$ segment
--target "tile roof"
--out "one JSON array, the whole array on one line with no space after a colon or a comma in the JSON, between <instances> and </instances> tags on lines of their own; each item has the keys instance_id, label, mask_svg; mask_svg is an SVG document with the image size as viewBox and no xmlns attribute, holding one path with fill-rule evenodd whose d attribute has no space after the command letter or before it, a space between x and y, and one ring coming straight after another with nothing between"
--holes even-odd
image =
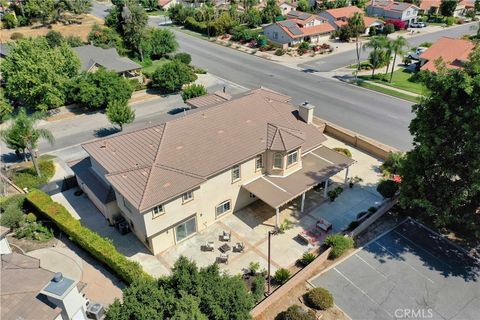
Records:
<instances>
[{"instance_id":1,"label":"tile roof","mask_svg":"<svg viewBox=\"0 0 480 320\"><path fill-rule=\"evenodd\" d=\"M441 1L442 0L422 0L420 3L419 7L421 10L428 11L431 7L438 8L440 7Z\"/></svg>"},{"instance_id":2,"label":"tile roof","mask_svg":"<svg viewBox=\"0 0 480 320\"><path fill-rule=\"evenodd\" d=\"M61 313L61 309L52 304L43 296L38 294L41 290L53 277L54 273L41 268L39 260L28 256L16 253L6 254L1 256L0 309L0 319L18 319L29 320L46 319L44 320L55 319Z\"/></svg>"},{"instance_id":3,"label":"tile roof","mask_svg":"<svg viewBox=\"0 0 480 320\"><path fill-rule=\"evenodd\" d=\"M410 3L393 1L391 0L372 0L371 5L371 6L376 7L382 8L387 11L403 12L405 10L411 7L413 7L418 8L418 7Z\"/></svg>"},{"instance_id":4,"label":"tile roof","mask_svg":"<svg viewBox=\"0 0 480 320\"><path fill-rule=\"evenodd\" d=\"M194 108L201 108L213 106L229 100L232 98L229 94L218 91L212 94L208 94L203 96L193 98L185 101L186 104Z\"/></svg>"},{"instance_id":5,"label":"tile roof","mask_svg":"<svg viewBox=\"0 0 480 320\"><path fill-rule=\"evenodd\" d=\"M474 8L475 6L475 0L464 0L459 3L459 4L463 6L468 9Z\"/></svg>"},{"instance_id":6,"label":"tile roof","mask_svg":"<svg viewBox=\"0 0 480 320\"><path fill-rule=\"evenodd\" d=\"M308 125L298 118L297 108L289 103L290 97L262 88L250 91L234 99L206 109L157 125L143 129L119 134L84 144L83 148L108 171L107 180L134 206L141 212L194 188L210 177L237 164L245 161L263 152L274 143L275 148L283 142L283 148L301 144L303 153L320 145L326 138L314 125ZM279 132L279 137L275 137L274 126ZM272 132L275 139L269 139Z\"/></svg>"},{"instance_id":7,"label":"tile roof","mask_svg":"<svg viewBox=\"0 0 480 320\"><path fill-rule=\"evenodd\" d=\"M355 6L348 6L350 7L346 7L331 9L325 11L330 14L332 16L337 19L344 18L350 18L356 12L364 14L363 10Z\"/></svg>"},{"instance_id":8,"label":"tile roof","mask_svg":"<svg viewBox=\"0 0 480 320\"><path fill-rule=\"evenodd\" d=\"M336 29L329 23L323 23L321 24L316 26L301 28L301 30L304 36L308 36L317 35L328 33L333 31Z\"/></svg>"},{"instance_id":9,"label":"tile roof","mask_svg":"<svg viewBox=\"0 0 480 320\"><path fill-rule=\"evenodd\" d=\"M97 65L102 66L108 70L112 70L117 72L121 72L133 70L141 69L141 66L133 61L125 57L121 57L118 53L115 48L111 48L105 49L91 45L83 46L72 48L77 54L80 60L81 64L81 71L88 71L92 66Z\"/></svg>"},{"instance_id":10,"label":"tile roof","mask_svg":"<svg viewBox=\"0 0 480 320\"><path fill-rule=\"evenodd\" d=\"M427 70L435 72L436 68L435 61L441 57L447 68L460 68L463 62L467 61L471 52L475 47L472 41L461 39L457 39L446 37L442 37L429 48L420 55L421 58L429 61L421 67L421 70Z\"/></svg>"}]
</instances>

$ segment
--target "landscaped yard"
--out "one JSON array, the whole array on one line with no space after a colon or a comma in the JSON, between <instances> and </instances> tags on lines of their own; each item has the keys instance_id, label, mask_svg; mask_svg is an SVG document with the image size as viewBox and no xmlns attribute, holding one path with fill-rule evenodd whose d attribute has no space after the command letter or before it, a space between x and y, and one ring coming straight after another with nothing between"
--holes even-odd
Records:
<instances>
[{"instance_id":1,"label":"landscaped yard","mask_svg":"<svg viewBox=\"0 0 480 320\"><path fill-rule=\"evenodd\" d=\"M142 73L149 77L154 73L157 68L169 61L168 59L163 58L161 59L152 61L151 64L141 64L145 66L142 69Z\"/></svg>"},{"instance_id":2,"label":"landscaped yard","mask_svg":"<svg viewBox=\"0 0 480 320\"><path fill-rule=\"evenodd\" d=\"M394 90L382 87L375 85L375 83L371 82L362 81L358 81L357 85L365 88L383 93L389 95L399 98L407 100L412 102L417 103L420 101L419 97L418 97Z\"/></svg>"},{"instance_id":3,"label":"landscaped yard","mask_svg":"<svg viewBox=\"0 0 480 320\"><path fill-rule=\"evenodd\" d=\"M413 81L412 77L414 74L405 70L405 69L401 68L401 69L394 71L393 76L392 82L380 80L381 79L374 79L370 76L360 76L361 79L367 80L382 84L421 95L426 91L425 87L420 82ZM387 78L388 80L390 75L388 75Z\"/></svg>"}]
</instances>

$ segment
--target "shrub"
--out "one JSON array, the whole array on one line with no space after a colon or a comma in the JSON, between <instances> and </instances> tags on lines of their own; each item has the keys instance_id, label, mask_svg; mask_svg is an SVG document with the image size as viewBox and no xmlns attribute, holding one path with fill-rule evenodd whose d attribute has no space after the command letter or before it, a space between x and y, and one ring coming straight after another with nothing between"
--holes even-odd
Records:
<instances>
[{"instance_id":1,"label":"shrub","mask_svg":"<svg viewBox=\"0 0 480 320\"><path fill-rule=\"evenodd\" d=\"M382 171L386 171L388 173L392 173L394 174L398 172L400 168L402 162L404 158L404 154L400 152L390 152L386 160L384 162L380 167Z\"/></svg>"},{"instance_id":2,"label":"shrub","mask_svg":"<svg viewBox=\"0 0 480 320\"><path fill-rule=\"evenodd\" d=\"M310 44L308 42L304 41L299 45L299 49L306 50L308 50L310 48Z\"/></svg>"},{"instance_id":3,"label":"shrub","mask_svg":"<svg viewBox=\"0 0 480 320\"><path fill-rule=\"evenodd\" d=\"M184 52L180 52L180 53L175 54L174 59L178 60L183 63L187 65L189 65L190 64L192 59L190 54Z\"/></svg>"},{"instance_id":4,"label":"shrub","mask_svg":"<svg viewBox=\"0 0 480 320\"><path fill-rule=\"evenodd\" d=\"M250 271L254 276L257 273L260 268L260 266L259 262L255 262L254 261L250 262L249 267Z\"/></svg>"},{"instance_id":5,"label":"shrub","mask_svg":"<svg viewBox=\"0 0 480 320\"><path fill-rule=\"evenodd\" d=\"M352 158L352 155L349 149L345 148L344 148L337 147L332 149L340 153L341 153L350 158Z\"/></svg>"},{"instance_id":6,"label":"shrub","mask_svg":"<svg viewBox=\"0 0 480 320\"><path fill-rule=\"evenodd\" d=\"M352 238L343 236L342 234L335 234L333 235L327 236L325 239L325 245L332 247L332 249L329 255L329 258L334 259L341 256L346 251L354 247L354 242Z\"/></svg>"},{"instance_id":7,"label":"shrub","mask_svg":"<svg viewBox=\"0 0 480 320\"><path fill-rule=\"evenodd\" d=\"M347 229L350 230L352 230L356 228L360 225L360 222L357 220L353 220L355 221L351 221L349 224Z\"/></svg>"},{"instance_id":8,"label":"shrub","mask_svg":"<svg viewBox=\"0 0 480 320\"><path fill-rule=\"evenodd\" d=\"M21 207L17 205L17 203L13 202L11 203L6 205L2 205L1 213L0 218L0 225L12 229L19 227L24 218L24 214Z\"/></svg>"},{"instance_id":9,"label":"shrub","mask_svg":"<svg viewBox=\"0 0 480 320\"><path fill-rule=\"evenodd\" d=\"M207 95L207 91L203 85L199 84L191 84L185 87L184 87L181 93L182 98L184 102L190 99L201 96Z\"/></svg>"},{"instance_id":10,"label":"shrub","mask_svg":"<svg viewBox=\"0 0 480 320\"><path fill-rule=\"evenodd\" d=\"M309 252L305 252L307 253L304 253L301 259L301 264L304 266L306 266L315 260L316 258L315 254Z\"/></svg>"},{"instance_id":11,"label":"shrub","mask_svg":"<svg viewBox=\"0 0 480 320\"><path fill-rule=\"evenodd\" d=\"M372 208L371 206L368 210L369 213L375 213L378 209L377 208L372 206Z\"/></svg>"},{"instance_id":12,"label":"shrub","mask_svg":"<svg viewBox=\"0 0 480 320\"><path fill-rule=\"evenodd\" d=\"M343 192L343 188L339 186L339 187L336 188L327 192L327 196L329 197L331 201L333 201Z\"/></svg>"},{"instance_id":13,"label":"shrub","mask_svg":"<svg viewBox=\"0 0 480 320\"><path fill-rule=\"evenodd\" d=\"M152 75L152 86L166 92L170 93L179 91L183 85L196 81L197 77L194 73L190 67L181 62L177 60L173 60L164 64L157 69Z\"/></svg>"},{"instance_id":14,"label":"shrub","mask_svg":"<svg viewBox=\"0 0 480 320\"><path fill-rule=\"evenodd\" d=\"M23 39L24 37L24 35L22 33L18 32L14 32L10 37L11 40L16 40Z\"/></svg>"},{"instance_id":15,"label":"shrub","mask_svg":"<svg viewBox=\"0 0 480 320\"><path fill-rule=\"evenodd\" d=\"M316 318L314 314L310 312L305 310L301 307L298 305L291 305L287 310L280 313L276 316L275 320L315 320Z\"/></svg>"},{"instance_id":16,"label":"shrub","mask_svg":"<svg viewBox=\"0 0 480 320\"><path fill-rule=\"evenodd\" d=\"M77 36L69 36L65 38L65 39L69 46L73 48L74 47L78 47L83 45L83 42L81 38Z\"/></svg>"},{"instance_id":17,"label":"shrub","mask_svg":"<svg viewBox=\"0 0 480 320\"><path fill-rule=\"evenodd\" d=\"M386 35L391 34L395 32L395 26L393 24L389 23L385 24L385 25L383 29L383 33Z\"/></svg>"},{"instance_id":18,"label":"shrub","mask_svg":"<svg viewBox=\"0 0 480 320\"><path fill-rule=\"evenodd\" d=\"M356 218L359 219L360 219L364 216L368 214L368 213L367 211L363 211L359 213Z\"/></svg>"},{"instance_id":19,"label":"shrub","mask_svg":"<svg viewBox=\"0 0 480 320\"><path fill-rule=\"evenodd\" d=\"M325 310L330 308L333 307L333 297L330 292L326 289L322 288L316 288L309 290L305 295L305 300L308 305L315 309L320 310Z\"/></svg>"},{"instance_id":20,"label":"shrub","mask_svg":"<svg viewBox=\"0 0 480 320\"><path fill-rule=\"evenodd\" d=\"M18 21L16 17L13 13L9 12L4 15L2 20L3 22L3 27L7 29L11 29L17 27L18 25Z\"/></svg>"},{"instance_id":21,"label":"shrub","mask_svg":"<svg viewBox=\"0 0 480 320\"><path fill-rule=\"evenodd\" d=\"M31 240L42 241L47 241L53 238L53 230L49 229L41 224L36 222L30 222L23 225L15 231L15 237L19 239L26 238Z\"/></svg>"},{"instance_id":22,"label":"shrub","mask_svg":"<svg viewBox=\"0 0 480 320\"><path fill-rule=\"evenodd\" d=\"M35 214L31 212L29 213L28 213L26 217L26 221L29 223L32 223L37 221L37 218Z\"/></svg>"},{"instance_id":23,"label":"shrub","mask_svg":"<svg viewBox=\"0 0 480 320\"><path fill-rule=\"evenodd\" d=\"M274 279L277 284L282 284L286 282L290 277L291 276L290 271L284 268L280 268L275 272Z\"/></svg>"},{"instance_id":24,"label":"shrub","mask_svg":"<svg viewBox=\"0 0 480 320\"><path fill-rule=\"evenodd\" d=\"M428 48L432 46L433 43L431 42L423 42L418 46L420 47L424 47Z\"/></svg>"},{"instance_id":25,"label":"shrub","mask_svg":"<svg viewBox=\"0 0 480 320\"><path fill-rule=\"evenodd\" d=\"M61 204L55 202L44 192L37 190L32 190L27 196L27 203L39 214L52 220L60 230L67 234L70 239L84 249L94 257L113 271L128 284L143 278L150 279L151 277L143 271L140 265L136 262L128 260L125 256L118 252L110 240L102 237L89 229L82 226L80 222L73 217Z\"/></svg>"},{"instance_id":26,"label":"shrub","mask_svg":"<svg viewBox=\"0 0 480 320\"><path fill-rule=\"evenodd\" d=\"M447 26L452 26L455 22L455 18L453 17L446 17L445 22Z\"/></svg>"},{"instance_id":27,"label":"shrub","mask_svg":"<svg viewBox=\"0 0 480 320\"><path fill-rule=\"evenodd\" d=\"M60 32L51 30L45 36L49 46L53 48L61 45L64 40L64 38L62 34Z\"/></svg>"},{"instance_id":28,"label":"shrub","mask_svg":"<svg viewBox=\"0 0 480 320\"><path fill-rule=\"evenodd\" d=\"M390 19L386 20L387 25L388 24L392 24L394 26L395 30L402 30L407 28L407 24L404 21L396 19Z\"/></svg>"},{"instance_id":29,"label":"shrub","mask_svg":"<svg viewBox=\"0 0 480 320\"><path fill-rule=\"evenodd\" d=\"M398 190L399 188L398 183L394 182L396 181L391 180L387 179L389 180L382 180L378 185L376 190L385 198L392 198Z\"/></svg>"},{"instance_id":30,"label":"shrub","mask_svg":"<svg viewBox=\"0 0 480 320\"><path fill-rule=\"evenodd\" d=\"M278 48L275 52L274 54L278 56L283 56L285 54L285 50L282 48Z\"/></svg>"},{"instance_id":31,"label":"shrub","mask_svg":"<svg viewBox=\"0 0 480 320\"><path fill-rule=\"evenodd\" d=\"M255 302L259 302L259 301L263 300L265 291L265 278L262 276L256 276L252 284L252 294L255 300Z\"/></svg>"},{"instance_id":32,"label":"shrub","mask_svg":"<svg viewBox=\"0 0 480 320\"><path fill-rule=\"evenodd\" d=\"M13 176L13 182L22 189L25 188L31 189L32 188L37 188L43 184L47 183L53 176L55 172L55 168L54 164L52 160L39 160L38 163L41 174L41 177L37 176L35 169L31 167L18 172Z\"/></svg>"}]
</instances>

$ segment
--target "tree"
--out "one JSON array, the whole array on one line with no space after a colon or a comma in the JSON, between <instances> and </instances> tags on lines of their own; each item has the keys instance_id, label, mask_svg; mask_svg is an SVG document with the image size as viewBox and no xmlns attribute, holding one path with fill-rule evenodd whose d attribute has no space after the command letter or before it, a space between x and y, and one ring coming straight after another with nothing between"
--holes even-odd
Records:
<instances>
[{"instance_id":1,"label":"tree","mask_svg":"<svg viewBox=\"0 0 480 320\"><path fill-rule=\"evenodd\" d=\"M184 52L180 52L176 54L175 53L174 59L179 61L187 65L189 65L190 64L192 59L190 54Z\"/></svg>"},{"instance_id":2,"label":"tree","mask_svg":"<svg viewBox=\"0 0 480 320\"><path fill-rule=\"evenodd\" d=\"M453 17L455 10L458 4L459 3L455 0L442 0L440 6L440 11L441 15L448 17Z\"/></svg>"},{"instance_id":3,"label":"tree","mask_svg":"<svg viewBox=\"0 0 480 320\"><path fill-rule=\"evenodd\" d=\"M173 60L162 65L153 73L152 78L152 86L160 89L166 92L176 92L180 90L184 84L190 83L198 79L190 67L177 60Z\"/></svg>"},{"instance_id":4,"label":"tree","mask_svg":"<svg viewBox=\"0 0 480 320\"><path fill-rule=\"evenodd\" d=\"M90 44L103 48L112 48L114 47L118 49L122 47L122 40L119 34L114 30L108 27L102 27L97 24L95 24L92 28L88 35L87 39Z\"/></svg>"},{"instance_id":5,"label":"tree","mask_svg":"<svg viewBox=\"0 0 480 320\"><path fill-rule=\"evenodd\" d=\"M400 204L416 213L429 217L439 227L455 223L460 224L476 235L480 237L480 218L477 211L480 206L480 83L480 50L478 46L470 55L470 62L465 63L464 69L447 69L439 62L436 73L425 73L423 81L429 92L420 103L413 106L414 117L409 128L413 138L413 149L408 152L400 170L402 180L400 188Z\"/></svg>"},{"instance_id":6,"label":"tree","mask_svg":"<svg viewBox=\"0 0 480 320\"><path fill-rule=\"evenodd\" d=\"M141 0L140 2L142 6L150 11L153 11L157 9L158 2L156 1L158 0Z\"/></svg>"},{"instance_id":7,"label":"tree","mask_svg":"<svg viewBox=\"0 0 480 320\"><path fill-rule=\"evenodd\" d=\"M480 0L475 0L474 4L474 8L475 12L480 12Z\"/></svg>"},{"instance_id":8,"label":"tree","mask_svg":"<svg viewBox=\"0 0 480 320\"><path fill-rule=\"evenodd\" d=\"M60 46L64 41L65 40L63 36L60 32L54 31L52 30L47 33L45 37L50 47L52 47L52 48Z\"/></svg>"},{"instance_id":9,"label":"tree","mask_svg":"<svg viewBox=\"0 0 480 320\"><path fill-rule=\"evenodd\" d=\"M262 14L262 19L264 23L272 23L276 21L276 18L282 15L281 9L280 8L275 0L267 0L266 7L263 9Z\"/></svg>"},{"instance_id":10,"label":"tree","mask_svg":"<svg viewBox=\"0 0 480 320\"><path fill-rule=\"evenodd\" d=\"M167 29L149 28L144 32L141 41L140 46L142 53L143 58L148 57L155 59L163 57L167 54L174 52L178 47L178 43L173 32Z\"/></svg>"},{"instance_id":11,"label":"tree","mask_svg":"<svg viewBox=\"0 0 480 320\"><path fill-rule=\"evenodd\" d=\"M140 48L141 37L145 28L146 28L148 17L143 8L135 2L129 2L127 1L123 7L121 14L121 34L128 48L142 55Z\"/></svg>"},{"instance_id":12,"label":"tree","mask_svg":"<svg viewBox=\"0 0 480 320\"><path fill-rule=\"evenodd\" d=\"M307 0L299 0L297 3L297 10L300 11L305 12L309 12L311 9L309 4Z\"/></svg>"},{"instance_id":13,"label":"tree","mask_svg":"<svg viewBox=\"0 0 480 320\"><path fill-rule=\"evenodd\" d=\"M127 101L121 100L115 100L108 103L106 110L106 114L110 122L119 126L121 131L123 130L123 125L134 122L135 116L135 111L129 106Z\"/></svg>"},{"instance_id":14,"label":"tree","mask_svg":"<svg viewBox=\"0 0 480 320\"><path fill-rule=\"evenodd\" d=\"M67 36L65 39L68 45L73 48L74 47L76 47L83 46L83 42L81 38L78 36Z\"/></svg>"},{"instance_id":15,"label":"tree","mask_svg":"<svg viewBox=\"0 0 480 320\"><path fill-rule=\"evenodd\" d=\"M2 26L8 29L10 29L14 28L18 26L18 21L14 13L9 12L4 15L2 19L3 23Z\"/></svg>"},{"instance_id":16,"label":"tree","mask_svg":"<svg viewBox=\"0 0 480 320\"><path fill-rule=\"evenodd\" d=\"M51 144L53 144L54 140L53 136L49 130L35 127L39 119L43 116L39 113L28 115L27 114L24 108L21 108L17 116L13 118L11 125L5 130L0 132L2 139L8 147L15 150L24 152L26 149L30 154L37 176L41 177L41 173L37 161L35 152L38 146L38 141L42 138L46 140Z\"/></svg>"},{"instance_id":17,"label":"tree","mask_svg":"<svg viewBox=\"0 0 480 320\"><path fill-rule=\"evenodd\" d=\"M133 90L133 85L129 80L124 78L113 71L108 71L103 68L99 68L96 72L84 72L73 80L70 87L70 95L73 102L80 104L91 110L106 108L112 101L128 101L131 97Z\"/></svg>"},{"instance_id":18,"label":"tree","mask_svg":"<svg viewBox=\"0 0 480 320\"><path fill-rule=\"evenodd\" d=\"M357 66L357 70L355 74L355 80L357 79L357 75L360 69L360 53L359 40L359 36L364 32L365 28L363 17L362 13L355 12L352 17L349 18L348 21L347 25L350 31L351 36L355 37L356 47Z\"/></svg>"},{"instance_id":19,"label":"tree","mask_svg":"<svg viewBox=\"0 0 480 320\"><path fill-rule=\"evenodd\" d=\"M199 269L195 263L182 256L177 260L172 271L172 275L154 281L150 280L143 280L135 282L123 290L123 302L117 299L108 309L106 315L106 320L145 319L202 320L251 319L250 311L254 303L252 295L248 292L242 279L237 276L230 276L219 271L218 265L215 264Z\"/></svg>"},{"instance_id":20,"label":"tree","mask_svg":"<svg viewBox=\"0 0 480 320\"><path fill-rule=\"evenodd\" d=\"M0 95L0 123L5 120L11 115L13 111L13 107L11 105L3 95L4 94Z\"/></svg>"},{"instance_id":21,"label":"tree","mask_svg":"<svg viewBox=\"0 0 480 320\"><path fill-rule=\"evenodd\" d=\"M39 18L44 25L51 22L55 14L55 10L56 0L26 0L24 7L25 13L28 17L33 18Z\"/></svg>"},{"instance_id":22,"label":"tree","mask_svg":"<svg viewBox=\"0 0 480 320\"><path fill-rule=\"evenodd\" d=\"M387 179L389 180L381 180L376 189L383 197L384 198L392 198L398 190L399 188L398 183L394 182L396 181L391 180Z\"/></svg>"},{"instance_id":23,"label":"tree","mask_svg":"<svg viewBox=\"0 0 480 320\"><path fill-rule=\"evenodd\" d=\"M190 85L189 85L183 89L181 95L184 102L189 99L195 98L196 97L203 96L207 94L207 91L203 85L197 84L192 84Z\"/></svg>"},{"instance_id":24,"label":"tree","mask_svg":"<svg viewBox=\"0 0 480 320\"><path fill-rule=\"evenodd\" d=\"M369 55L369 61L372 66L372 77L374 77L375 71L378 67L380 67L385 64L386 59L385 57L385 53L382 49L386 47L388 40L385 36L374 36L365 44L364 48L372 48L373 50Z\"/></svg>"},{"instance_id":25,"label":"tree","mask_svg":"<svg viewBox=\"0 0 480 320\"><path fill-rule=\"evenodd\" d=\"M0 67L5 83L7 98L17 103L39 110L46 110L58 107L64 104L66 100L66 88L65 84L77 75L80 66L80 62L77 56L65 42L55 48L51 48L44 37L39 38L23 39L17 41L9 54L4 60Z\"/></svg>"},{"instance_id":26,"label":"tree","mask_svg":"<svg viewBox=\"0 0 480 320\"><path fill-rule=\"evenodd\" d=\"M401 55L403 52L404 47L408 44L407 43L404 37L400 36L398 36L395 40L391 41L391 48L394 54L393 64L390 76L390 82L392 82L393 76L397 55Z\"/></svg>"},{"instance_id":27,"label":"tree","mask_svg":"<svg viewBox=\"0 0 480 320\"><path fill-rule=\"evenodd\" d=\"M251 8L246 12L245 19L245 23L249 26L247 27L254 28L260 26L262 22L262 18L261 13L257 8Z\"/></svg>"}]
</instances>

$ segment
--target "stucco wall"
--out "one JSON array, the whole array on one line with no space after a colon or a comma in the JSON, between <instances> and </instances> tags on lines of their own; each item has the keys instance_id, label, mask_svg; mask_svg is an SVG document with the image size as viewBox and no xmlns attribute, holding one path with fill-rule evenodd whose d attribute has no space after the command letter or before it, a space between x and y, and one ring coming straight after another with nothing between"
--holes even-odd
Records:
<instances>
[{"instance_id":1,"label":"stucco wall","mask_svg":"<svg viewBox=\"0 0 480 320\"><path fill-rule=\"evenodd\" d=\"M285 31L276 24L271 24L271 25L264 27L264 35L271 41L278 44L286 44L290 43L294 41L291 37L286 34ZM274 33L277 32L278 36L275 40L274 36Z\"/></svg>"}]
</instances>

